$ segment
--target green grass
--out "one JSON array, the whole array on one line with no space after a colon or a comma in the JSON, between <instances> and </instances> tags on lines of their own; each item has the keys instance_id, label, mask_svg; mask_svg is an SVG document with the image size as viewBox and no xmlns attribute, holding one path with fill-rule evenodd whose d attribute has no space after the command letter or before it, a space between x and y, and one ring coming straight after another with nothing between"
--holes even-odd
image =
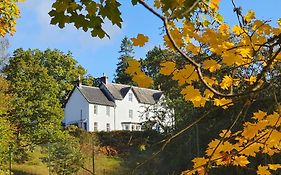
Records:
<instances>
[{"instance_id":1,"label":"green grass","mask_svg":"<svg viewBox=\"0 0 281 175\"><path fill-rule=\"evenodd\" d=\"M115 156L95 155L95 171L96 175L127 175L131 173L132 169L136 166L136 162L148 156L149 154L137 152L135 152L126 156L120 157ZM14 173L14 175L44 175L48 174L48 169L46 165L42 163L41 159L40 159L43 155L40 148L36 148L36 150L29 156L31 156L31 160L22 164L13 164L12 166L12 170ZM91 155L89 155L86 159L84 166L86 168L91 171L92 171L92 162ZM77 174L78 175L90 175L92 174L86 171L87 170L80 169Z\"/></svg>"},{"instance_id":2,"label":"green grass","mask_svg":"<svg viewBox=\"0 0 281 175\"><path fill-rule=\"evenodd\" d=\"M96 155L95 160L95 173L98 175L126 175L130 173L131 172L131 168L127 167L129 163L125 163L124 159L120 158L121 157L116 157L101 155ZM12 166L12 170L14 173L14 175L44 175L48 174L48 169L46 165L42 163L40 157L44 156L40 153L40 149L35 150L31 155L32 159L30 161L26 162L23 164L13 164ZM88 170L92 171L92 162L91 157L88 157L85 162L85 166ZM88 175L92 174L86 171L87 170L80 169L80 171L76 174L79 175Z\"/></svg>"}]
</instances>

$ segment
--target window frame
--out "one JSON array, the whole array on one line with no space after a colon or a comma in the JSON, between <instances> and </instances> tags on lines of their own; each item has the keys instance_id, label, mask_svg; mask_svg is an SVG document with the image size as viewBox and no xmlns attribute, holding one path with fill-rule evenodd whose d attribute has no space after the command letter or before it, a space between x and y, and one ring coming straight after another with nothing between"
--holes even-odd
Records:
<instances>
[{"instance_id":1,"label":"window frame","mask_svg":"<svg viewBox=\"0 0 281 175\"><path fill-rule=\"evenodd\" d=\"M133 95L134 94L130 93L128 95L128 100L131 102L133 102Z\"/></svg>"},{"instance_id":2,"label":"window frame","mask_svg":"<svg viewBox=\"0 0 281 175\"><path fill-rule=\"evenodd\" d=\"M110 123L106 123L106 131L109 132L110 130Z\"/></svg>"},{"instance_id":3,"label":"window frame","mask_svg":"<svg viewBox=\"0 0 281 175\"><path fill-rule=\"evenodd\" d=\"M131 109L129 109L129 118L131 118L132 120L133 116L133 110Z\"/></svg>"},{"instance_id":4,"label":"window frame","mask_svg":"<svg viewBox=\"0 0 281 175\"><path fill-rule=\"evenodd\" d=\"M98 122L94 122L94 131L98 131Z\"/></svg>"},{"instance_id":5,"label":"window frame","mask_svg":"<svg viewBox=\"0 0 281 175\"><path fill-rule=\"evenodd\" d=\"M94 104L94 111L93 109L94 114L96 114L97 116L98 112L98 105Z\"/></svg>"}]
</instances>

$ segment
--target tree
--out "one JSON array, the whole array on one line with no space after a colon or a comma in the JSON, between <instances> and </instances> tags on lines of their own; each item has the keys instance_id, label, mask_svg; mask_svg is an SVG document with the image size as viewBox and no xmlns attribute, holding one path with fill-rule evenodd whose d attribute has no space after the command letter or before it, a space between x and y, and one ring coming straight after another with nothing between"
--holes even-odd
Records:
<instances>
[{"instance_id":1,"label":"tree","mask_svg":"<svg viewBox=\"0 0 281 175\"><path fill-rule=\"evenodd\" d=\"M11 83L12 92L15 94L15 98L12 103L14 107L11 113L10 121L18 128L17 135L18 142L20 142L27 146L31 144L42 144L52 140L56 135L55 133L59 131L63 115L59 99L60 90L58 84L54 78L48 74L48 69L40 64L40 57L43 55L38 51L26 51L19 49L14 52L13 58L11 57L8 65L4 68L4 72Z\"/></svg>"},{"instance_id":2,"label":"tree","mask_svg":"<svg viewBox=\"0 0 281 175\"><path fill-rule=\"evenodd\" d=\"M86 75L86 70L80 65L77 62L73 57L71 53L69 52L65 54L64 53L60 51L55 49L55 50L48 49L44 51L35 50L36 53L40 55L37 59L39 59L39 64L46 68L48 71L48 75L54 78L55 79L59 89L59 95L57 96L59 99L61 104L64 104L66 95L70 92L77 83L78 78L81 77L81 82L82 80L85 85L93 85L94 81L94 78L90 75Z\"/></svg>"},{"instance_id":3,"label":"tree","mask_svg":"<svg viewBox=\"0 0 281 175\"><path fill-rule=\"evenodd\" d=\"M125 72L125 71L128 66L128 60L133 58L134 51L133 50L133 46L131 40L126 37L122 39L119 54L120 52L120 58L119 56L116 70L116 74L114 76L114 82L123 84L134 85L134 82L132 81L132 77L126 73Z\"/></svg>"},{"instance_id":4,"label":"tree","mask_svg":"<svg viewBox=\"0 0 281 175\"><path fill-rule=\"evenodd\" d=\"M16 129L11 123L9 120L9 113L8 113L12 106L11 105L12 96L9 91L9 85L7 81L0 75L0 136L1 134L0 141L0 173L3 174L8 170L8 167L10 159L10 155L11 147L14 141L14 133Z\"/></svg>"},{"instance_id":5,"label":"tree","mask_svg":"<svg viewBox=\"0 0 281 175\"><path fill-rule=\"evenodd\" d=\"M80 151L79 148L80 146L78 140L67 133L68 134L65 134L59 139L55 142L48 145L47 153L48 156L43 158L43 162L45 162L49 167L51 171L51 172L55 173L59 175L70 175L76 173L80 168L83 164L83 161L84 157Z\"/></svg>"}]
</instances>

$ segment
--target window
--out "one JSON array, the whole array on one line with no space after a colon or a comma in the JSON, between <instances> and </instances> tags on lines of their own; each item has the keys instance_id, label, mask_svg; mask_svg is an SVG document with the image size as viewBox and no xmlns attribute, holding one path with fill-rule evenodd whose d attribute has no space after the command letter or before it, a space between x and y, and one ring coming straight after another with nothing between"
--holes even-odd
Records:
<instances>
[{"instance_id":1,"label":"window","mask_svg":"<svg viewBox=\"0 0 281 175\"><path fill-rule=\"evenodd\" d=\"M96 122L94 122L94 131L98 131L98 123Z\"/></svg>"},{"instance_id":2,"label":"window","mask_svg":"<svg viewBox=\"0 0 281 175\"><path fill-rule=\"evenodd\" d=\"M131 93L127 94L129 95L129 101L131 101L132 103L133 99L133 94Z\"/></svg>"},{"instance_id":3,"label":"window","mask_svg":"<svg viewBox=\"0 0 281 175\"><path fill-rule=\"evenodd\" d=\"M145 112L147 113L145 115L147 120L149 117L149 112Z\"/></svg>"},{"instance_id":4,"label":"window","mask_svg":"<svg viewBox=\"0 0 281 175\"><path fill-rule=\"evenodd\" d=\"M109 132L110 130L110 124L108 122L106 125L106 131Z\"/></svg>"},{"instance_id":5,"label":"window","mask_svg":"<svg viewBox=\"0 0 281 175\"><path fill-rule=\"evenodd\" d=\"M133 110L130 109L129 112L129 118L133 118Z\"/></svg>"},{"instance_id":6,"label":"window","mask_svg":"<svg viewBox=\"0 0 281 175\"><path fill-rule=\"evenodd\" d=\"M133 131L135 130L135 126L133 124L131 127L132 132Z\"/></svg>"},{"instance_id":7,"label":"window","mask_svg":"<svg viewBox=\"0 0 281 175\"><path fill-rule=\"evenodd\" d=\"M129 125L125 125L125 130L129 130Z\"/></svg>"},{"instance_id":8,"label":"window","mask_svg":"<svg viewBox=\"0 0 281 175\"><path fill-rule=\"evenodd\" d=\"M141 130L141 127L140 126L136 126L136 130L139 131Z\"/></svg>"},{"instance_id":9,"label":"window","mask_svg":"<svg viewBox=\"0 0 281 175\"><path fill-rule=\"evenodd\" d=\"M98 106L96 105L94 105L94 114L97 114L98 112Z\"/></svg>"},{"instance_id":10,"label":"window","mask_svg":"<svg viewBox=\"0 0 281 175\"><path fill-rule=\"evenodd\" d=\"M108 106L106 106L106 115L109 116L110 116L110 107Z\"/></svg>"}]
</instances>

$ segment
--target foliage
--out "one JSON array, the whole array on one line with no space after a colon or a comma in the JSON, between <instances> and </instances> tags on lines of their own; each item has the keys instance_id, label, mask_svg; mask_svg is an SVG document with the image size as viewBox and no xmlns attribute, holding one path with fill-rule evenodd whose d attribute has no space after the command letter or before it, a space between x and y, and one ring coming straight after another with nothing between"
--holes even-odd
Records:
<instances>
[{"instance_id":1,"label":"foliage","mask_svg":"<svg viewBox=\"0 0 281 175\"><path fill-rule=\"evenodd\" d=\"M19 2L23 2L23 0L2 0L0 6L0 37L4 37L6 34L10 34L12 35L15 33L16 29L15 30L16 22L16 21L19 17L20 12L18 7L17 4Z\"/></svg>"},{"instance_id":2,"label":"foliage","mask_svg":"<svg viewBox=\"0 0 281 175\"><path fill-rule=\"evenodd\" d=\"M231 28L219 18L217 13L219 1L211 1L209 5L203 0L196 11L203 14L190 19L181 19L176 21L162 9L163 14L159 13L145 2L140 0L140 3L163 22L165 29L164 41L168 48L177 52L187 61L183 64L175 60L169 61L163 61L161 64L160 74L166 75L177 81L179 85L183 87L181 94L184 95L185 100L193 103L194 107L204 107L211 104L226 109L233 105L237 101L242 101L244 95L250 98L257 98L257 92L265 89L269 86L274 84L280 73L275 69L278 67L280 54L280 42L281 26L275 28L270 26L267 21L256 20L254 11L249 11L244 17L241 11L233 2L234 11L237 15L239 24ZM193 159L194 165L192 170L185 171L181 174L208 174L214 166L235 166L246 167L250 163L249 156L256 157L256 153L266 154L272 156L280 153L280 135L279 126L280 110L266 117L266 113L259 112L263 114L261 117L253 117L259 121L251 122L245 122L242 130L235 132L232 136L231 132L245 110L251 105L251 101L246 101L244 106L231 125L227 130L223 130L220 140L215 140L210 143L207 149L205 158L198 157ZM269 170L276 170L281 166L278 164L266 164L255 167L258 174L270 174ZM138 45L144 42L142 38L131 38ZM128 68L128 73L135 74L136 70L132 71L132 67L137 68L135 65ZM142 83L143 79L135 75L135 81ZM156 9L166 6L161 1L159 6L155 5ZM259 115L254 112L254 116ZM243 153L246 149L248 153Z\"/></svg>"},{"instance_id":3,"label":"foliage","mask_svg":"<svg viewBox=\"0 0 281 175\"><path fill-rule=\"evenodd\" d=\"M25 52L21 49L14 51L14 56L10 60L9 64L5 67L4 72L7 76L7 78L11 83L12 92L16 95L13 101L14 109L12 110L11 121L16 125L19 130L18 131L23 140L30 140L34 143L43 143L52 138L55 131L60 129L60 123L62 119L62 111L58 97L60 91L58 85L53 77L48 74L48 69L40 64L40 59L41 55L40 52L32 51L30 50Z\"/></svg>"},{"instance_id":4,"label":"foliage","mask_svg":"<svg viewBox=\"0 0 281 175\"><path fill-rule=\"evenodd\" d=\"M59 91L58 97L61 103L62 104L63 104L66 96L73 88L76 83L77 85L77 80L79 76L81 76L82 82L86 85L93 85L94 78L93 77L89 75L85 76L86 72L86 70L80 65L79 65L70 52L66 53L66 54L58 50L52 50L48 49L44 51L34 50L35 53L38 54L39 64L46 68L48 71L48 75L49 75L55 79L58 86L60 93ZM32 52L32 50L28 50L27 52Z\"/></svg>"},{"instance_id":5,"label":"foliage","mask_svg":"<svg viewBox=\"0 0 281 175\"><path fill-rule=\"evenodd\" d=\"M1 134L0 141L0 174L5 172L6 169L7 171L9 161L10 159L10 154L12 143L13 145L14 135L15 129L8 119L9 117L8 112L11 108L11 104L10 102L12 98L11 94L9 92L9 85L7 81L1 76L0 77L0 136Z\"/></svg>"},{"instance_id":6,"label":"foliage","mask_svg":"<svg viewBox=\"0 0 281 175\"><path fill-rule=\"evenodd\" d=\"M117 83L132 85L136 85L135 84L132 80L132 77L124 72L127 69L128 65L128 60L133 58L133 56L134 52L132 43L130 39L126 37L124 37L121 42L120 49L119 54L120 52L120 58L119 56L116 70L116 74L114 76L114 82Z\"/></svg>"},{"instance_id":7,"label":"foliage","mask_svg":"<svg viewBox=\"0 0 281 175\"><path fill-rule=\"evenodd\" d=\"M83 156L79 149L79 143L77 139L68 135L65 136L60 139L56 140L56 142L49 144L48 145L48 157L43 158L43 162L44 162L48 165L51 170L51 172L53 172L60 175L68 175L76 173L80 168L83 164L84 157Z\"/></svg>"}]
</instances>

